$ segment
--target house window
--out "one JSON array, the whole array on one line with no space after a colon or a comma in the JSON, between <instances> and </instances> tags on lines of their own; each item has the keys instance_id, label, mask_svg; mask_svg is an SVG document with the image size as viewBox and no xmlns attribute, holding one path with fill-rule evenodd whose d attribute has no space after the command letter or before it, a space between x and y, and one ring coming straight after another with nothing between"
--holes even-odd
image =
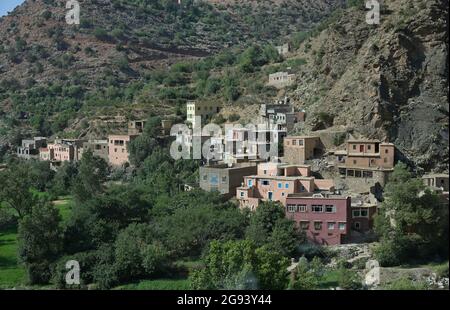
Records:
<instances>
[{"instance_id":1,"label":"house window","mask_svg":"<svg viewBox=\"0 0 450 310\"><path fill-rule=\"evenodd\" d=\"M323 211L323 206L321 205L312 205L312 212L315 213L322 213Z\"/></svg>"},{"instance_id":2,"label":"house window","mask_svg":"<svg viewBox=\"0 0 450 310\"><path fill-rule=\"evenodd\" d=\"M354 225L354 229L359 230L361 226L360 222L355 222Z\"/></svg>"},{"instance_id":3,"label":"house window","mask_svg":"<svg viewBox=\"0 0 450 310\"><path fill-rule=\"evenodd\" d=\"M353 164L356 165L357 164L357 160L353 160Z\"/></svg>"},{"instance_id":4,"label":"house window","mask_svg":"<svg viewBox=\"0 0 450 310\"><path fill-rule=\"evenodd\" d=\"M345 230L346 228L346 223L339 223L339 230Z\"/></svg>"},{"instance_id":5,"label":"house window","mask_svg":"<svg viewBox=\"0 0 450 310\"><path fill-rule=\"evenodd\" d=\"M362 175L360 170L355 170L355 177L361 177Z\"/></svg>"},{"instance_id":6,"label":"house window","mask_svg":"<svg viewBox=\"0 0 450 310\"><path fill-rule=\"evenodd\" d=\"M360 213L361 217L368 217L368 210L361 210Z\"/></svg>"},{"instance_id":7,"label":"house window","mask_svg":"<svg viewBox=\"0 0 450 310\"><path fill-rule=\"evenodd\" d=\"M304 144L304 140L299 140L298 143L299 141L299 146L303 146Z\"/></svg>"},{"instance_id":8,"label":"house window","mask_svg":"<svg viewBox=\"0 0 450 310\"><path fill-rule=\"evenodd\" d=\"M387 149L385 149L385 154L388 154L389 152L389 150Z\"/></svg>"},{"instance_id":9,"label":"house window","mask_svg":"<svg viewBox=\"0 0 450 310\"><path fill-rule=\"evenodd\" d=\"M355 219L355 217L360 217L361 215L361 211L359 210L354 210L352 211L352 215Z\"/></svg>"},{"instance_id":10,"label":"house window","mask_svg":"<svg viewBox=\"0 0 450 310\"><path fill-rule=\"evenodd\" d=\"M289 184L287 182L285 185L285 189L288 189L289 188Z\"/></svg>"},{"instance_id":11,"label":"house window","mask_svg":"<svg viewBox=\"0 0 450 310\"><path fill-rule=\"evenodd\" d=\"M240 193L240 197L244 197L244 192L242 190Z\"/></svg>"},{"instance_id":12,"label":"house window","mask_svg":"<svg viewBox=\"0 0 450 310\"><path fill-rule=\"evenodd\" d=\"M267 174L267 170L263 170L263 173L264 175Z\"/></svg>"},{"instance_id":13,"label":"house window","mask_svg":"<svg viewBox=\"0 0 450 310\"><path fill-rule=\"evenodd\" d=\"M282 183L278 183L278 188L281 189L282 187Z\"/></svg>"},{"instance_id":14,"label":"house window","mask_svg":"<svg viewBox=\"0 0 450 310\"><path fill-rule=\"evenodd\" d=\"M303 230L308 230L309 228L309 221L301 221L300 224L300 228Z\"/></svg>"},{"instance_id":15,"label":"house window","mask_svg":"<svg viewBox=\"0 0 450 310\"><path fill-rule=\"evenodd\" d=\"M305 205L300 205L298 206L299 212L306 212L307 210L307 206Z\"/></svg>"},{"instance_id":16,"label":"house window","mask_svg":"<svg viewBox=\"0 0 450 310\"><path fill-rule=\"evenodd\" d=\"M262 185L267 186L269 185L269 181L267 180L263 180L262 183Z\"/></svg>"},{"instance_id":17,"label":"house window","mask_svg":"<svg viewBox=\"0 0 450 310\"><path fill-rule=\"evenodd\" d=\"M356 145L353 145L353 150L356 150Z\"/></svg>"},{"instance_id":18,"label":"house window","mask_svg":"<svg viewBox=\"0 0 450 310\"><path fill-rule=\"evenodd\" d=\"M302 184L300 187L300 191L303 192L305 191L305 188Z\"/></svg>"},{"instance_id":19,"label":"house window","mask_svg":"<svg viewBox=\"0 0 450 310\"><path fill-rule=\"evenodd\" d=\"M295 205L288 205L287 208L289 213L299 212L298 211L298 207Z\"/></svg>"},{"instance_id":20,"label":"house window","mask_svg":"<svg viewBox=\"0 0 450 310\"><path fill-rule=\"evenodd\" d=\"M297 141L296 140L292 140L292 144L294 147L297 143Z\"/></svg>"},{"instance_id":21,"label":"house window","mask_svg":"<svg viewBox=\"0 0 450 310\"><path fill-rule=\"evenodd\" d=\"M248 180L248 187L252 187L252 180Z\"/></svg>"},{"instance_id":22,"label":"house window","mask_svg":"<svg viewBox=\"0 0 450 310\"><path fill-rule=\"evenodd\" d=\"M335 213L336 211L336 209L334 205L326 205L325 210L326 213Z\"/></svg>"},{"instance_id":23,"label":"house window","mask_svg":"<svg viewBox=\"0 0 450 310\"><path fill-rule=\"evenodd\" d=\"M314 229L317 230L322 230L322 222L316 221L318 222L314 222Z\"/></svg>"},{"instance_id":24,"label":"house window","mask_svg":"<svg viewBox=\"0 0 450 310\"><path fill-rule=\"evenodd\" d=\"M328 230L334 230L335 228L335 223L333 222L328 222Z\"/></svg>"},{"instance_id":25,"label":"house window","mask_svg":"<svg viewBox=\"0 0 450 310\"><path fill-rule=\"evenodd\" d=\"M371 145L367 145L367 149L370 150L371 150Z\"/></svg>"}]
</instances>

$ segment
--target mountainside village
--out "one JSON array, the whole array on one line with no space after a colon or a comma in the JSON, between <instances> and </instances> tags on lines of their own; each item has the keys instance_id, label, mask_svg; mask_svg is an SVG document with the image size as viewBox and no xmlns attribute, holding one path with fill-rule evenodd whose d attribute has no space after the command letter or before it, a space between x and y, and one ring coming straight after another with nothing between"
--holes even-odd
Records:
<instances>
[{"instance_id":1,"label":"mountainside village","mask_svg":"<svg viewBox=\"0 0 450 310\"><path fill-rule=\"evenodd\" d=\"M311 242L322 245L336 245L348 243L367 242L374 240L373 219L383 199L382 191L396 163L395 145L386 141L350 137L339 147L326 135L290 135L297 123L305 122L305 111L297 111L287 98L273 104L262 104L258 116L258 122L267 125L267 129L249 129L238 125L221 135L199 137L202 143L209 139L218 152L219 158L205 160L199 171L199 184L185 184L184 190L188 191L196 187L209 191L217 191L226 197L237 201L240 207L255 210L261 201L272 201L282 203L287 217L294 220ZM108 162L112 168L129 166L129 155L128 144L143 132L146 120L128 121L128 134L110 134L107 139L91 140L57 138L50 142L44 137L22 140L22 145L16 149L18 158L49 161L51 169L57 170L63 162L78 162L87 150ZM203 123L222 110L212 102L188 102L186 106L186 124L195 127L195 120L201 119ZM422 175L423 183L442 196L443 204L448 204L449 190L449 175L433 173ZM274 135L276 143L282 146L279 156L268 160L254 159L259 147L268 148ZM172 120L166 119L161 122L161 139L173 140L171 134ZM192 150L193 135L177 136L176 141ZM256 141L248 140L251 135L257 137Z\"/></svg>"}]
</instances>

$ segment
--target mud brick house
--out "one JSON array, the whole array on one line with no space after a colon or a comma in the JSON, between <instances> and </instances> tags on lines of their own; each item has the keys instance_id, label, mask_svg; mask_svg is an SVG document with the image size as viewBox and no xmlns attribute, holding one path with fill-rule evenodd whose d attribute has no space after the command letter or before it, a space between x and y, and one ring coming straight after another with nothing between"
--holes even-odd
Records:
<instances>
[{"instance_id":1,"label":"mud brick house","mask_svg":"<svg viewBox=\"0 0 450 310\"><path fill-rule=\"evenodd\" d=\"M212 101L208 102L203 102L189 101L186 106L187 114L187 122L191 124L193 127L196 126L196 117L200 118L204 126L208 118L220 112L220 105Z\"/></svg>"},{"instance_id":2,"label":"mud brick house","mask_svg":"<svg viewBox=\"0 0 450 310\"><path fill-rule=\"evenodd\" d=\"M377 204L366 200L362 197L351 197L351 226L352 232L355 232L355 236L358 233L364 233L369 231L373 229L374 223L374 216L377 211Z\"/></svg>"},{"instance_id":3,"label":"mud brick house","mask_svg":"<svg viewBox=\"0 0 450 310\"><path fill-rule=\"evenodd\" d=\"M306 232L306 236L310 242L323 245L335 245L345 243L349 240L351 221L350 215L351 213L351 197L335 197L327 198L321 195L306 196L303 194L289 194L286 200L286 214L287 218L294 220L300 229Z\"/></svg>"},{"instance_id":4,"label":"mud brick house","mask_svg":"<svg viewBox=\"0 0 450 310\"><path fill-rule=\"evenodd\" d=\"M291 85L295 83L295 78L296 78L295 74L291 74L288 72L277 72L269 75L269 79L268 86L273 86L277 88L283 88Z\"/></svg>"},{"instance_id":5,"label":"mud brick house","mask_svg":"<svg viewBox=\"0 0 450 310\"><path fill-rule=\"evenodd\" d=\"M276 49L279 55L284 56L288 55L290 51L290 45L289 43L285 43L285 44L278 46L276 46Z\"/></svg>"},{"instance_id":6,"label":"mud brick house","mask_svg":"<svg viewBox=\"0 0 450 310\"><path fill-rule=\"evenodd\" d=\"M88 140L90 141L83 142L83 143L82 147L78 149L78 156L81 160L83 153L89 150L94 154L92 155L102 158L108 163L109 159L108 140Z\"/></svg>"},{"instance_id":7,"label":"mud brick house","mask_svg":"<svg viewBox=\"0 0 450 310\"><path fill-rule=\"evenodd\" d=\"M129 162L129 155L128 146L131 141L137 137L137 135L108 135L108 155L109 163L113 166L123 166Z\"/></svg>"},{"instance_id":8,"label":"mud brick house","mask_svg":"<svg viewBox=\"0 0 450 310\"><path fill-rule=\"evenodd\" d=\"M240 186L244 177L248 175L252 175L256 173L257 169L257 162L246 162L244 163L240 163L229 166L226 164L214 164L200 167L200 187L206 191L217 191L229 198L233 197L236 192L236 188Z\"/></svg>"},{"instance_id":9,"label":"mud brick house","mask_svg":"<svg viewBox=\"0 0 450 310\"><path fill-rule=\"evenodd\" d=\"M19 158L26 159L26 160L31 159L39 159L39 149L45 147L47 143L47 139L44 137L35 137L32 139L28 139L22 140L22 143L20 147L18 147L16 153Z\"/></svg>"},{"instance_id":10,"label":"mud brick house","mask_svg":"<svg viewBox=\"0 0 450 310\"><path fill-rule=\"evenodd\" d=\"M288 136L284 138L283 147L284 145L284 161L290 164L305 164L305 161L315 158L319 156L323 153L324 147L319 137L313 136Z\"/></svg>"},{"instance_id":11,"label":"mud brick house","mask_svg":"<svg viewBox=\"0 0 450 310\"><path fill-rule=\"evenodd\" d=\"M260 201L276 201L280 202L286 206L286 200L289 194L300 193L314 193L322 191L334 191L334 181L327 179L316 179L311 176L311 167L307 165L293 165L274 163L262 163L258 165L257 174L244 177L244 182L241 186L237 188L237 197L241 208L248 208L251 210L257 209Z\"/></svg>"},{"instance_id":12,"label":"mud brick house","mask_svg":"<svg viewBox=\"0 0 450 310\"><path fill-rule=\"evenodd\" d=\"M350 189L357 192L367 192L377 183L382 186L386 184L389 174L393 171L394 165L395 146L391 143L385 143L378 140L348 140L346 150L335 151L336 160L341 178L346 179L346 182Z\"/></svg>"}]
</instances>

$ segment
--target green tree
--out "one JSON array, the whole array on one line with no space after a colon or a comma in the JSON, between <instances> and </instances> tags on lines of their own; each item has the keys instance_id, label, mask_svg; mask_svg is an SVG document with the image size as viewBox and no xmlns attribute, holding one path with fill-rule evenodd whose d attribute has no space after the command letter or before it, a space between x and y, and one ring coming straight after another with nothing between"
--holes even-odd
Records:
<instances>
[{"instance_id":1,"label":"green tree","mask_svg":"<svg viewBox=\"0 0 450 310\"><path fill-rule=\"evenodd\" d=\"M105 182L108 171L108 165L104 159L94 156L92 152L88 150L88 151L84 153L79 165L78 173L76 177L72 188L75 199L80 202L86 201L103 192L103 183Z\"/></svg>"},{"instance_id":2,"label":"green tree","mask_svg":"<svg viewBox=\"0 0 450 310\"><path fill-rule=\"evenodd\" d=\"M298 244L302 241L302 237L296 228L294 222L286 218L283 208L280 204L272 202L265 202L260 204L256 211L250 215L250 223L246 231L246 237L254 242L258 246L266 245L286 256L294 254Z\"/></svg>"},{"instance_id":3,"label":"green tree","mask_svg":"<svg viewBox=\"0 0 450 310\"><path fill-rule=\"evenodd\" d=\"M396 265L416 259L427 260L439 255L443 258L448 257L448 207L443 204L438 195L425 187L421 179L414 178L403 163L399 163L395 168L385 189L385 199L375 220L375 229L380 238L380 244L375 253L381 264L386 266L391 265Z\"/></svg>"},{"instance_id":4,"label":"green tree","mask_svg":"<svg viewBox=\"0 0 450 310\"><path fill-rule=\"evenodd\" d=\"M204 267L193 272L190 277L192 287L195 289L254 289L258 288L265 289L282 289L286 288L287 282L287 273L288 259L275 252L271 251L266 247L257 248L253 242L248 240L222 242L214 241L210 243L209 249L203 260Z\"/></svg>"},{"instance_id":5,"label":"green tree","mask_svg":"<svg viewBox=\"0 0 450 310\"><path fill-rule=\"evenodd\" d=\"M62 232L60 226L61 218L58 210L48 201L42 200L37 204L32 206L31 213L24 216L19 222L19 232L18 236L19 244L19 257L25 264L29 280L31 284L47 284L51 278L51 263L54 262L61 253L62 247Z\"/></svg>"},{"instance_id":6,"label":"green tree","mask_svg":"<svg viewBox=\"0 0 450 310\"><path fill-rule=\"evenodd\" d=\"M310 263L305 257L301 257L299 261L297 266L292 273L289 285L289 289L302 290L313 290L319 288L320 283L323 278L324 271L324 267L321 261L318 257L314 257Z\"/></svg>"}]
</instances>

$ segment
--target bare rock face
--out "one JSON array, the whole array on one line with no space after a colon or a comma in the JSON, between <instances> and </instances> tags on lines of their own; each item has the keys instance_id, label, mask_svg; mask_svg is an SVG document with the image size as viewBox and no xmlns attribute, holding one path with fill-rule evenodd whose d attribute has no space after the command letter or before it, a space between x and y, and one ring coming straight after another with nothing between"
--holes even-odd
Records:
<instances>
[{"instance_id":1,"label":"bare rock face","mask_svg":"<svg viewBox=\"0 0 450 310\"><path fill-rule=\"evenodd\" d=\"M312 129L324 129L316 127L321 115L327 114L334 121L329 127L344 126L357 135L391 141L398 147L400 158L407 158L419 167L428 170L448 171L448 47L448 0L421 1L392 0L381 4L381 25L368 25L365 21L365 11L354 8L340 15L333 24L316 37L304 43L299 52L299 56L308 59L308 65L302 69L299 89L296 94L297 101L302 103L311 117L308 122Z\"/></svg>"}]
</instances>

